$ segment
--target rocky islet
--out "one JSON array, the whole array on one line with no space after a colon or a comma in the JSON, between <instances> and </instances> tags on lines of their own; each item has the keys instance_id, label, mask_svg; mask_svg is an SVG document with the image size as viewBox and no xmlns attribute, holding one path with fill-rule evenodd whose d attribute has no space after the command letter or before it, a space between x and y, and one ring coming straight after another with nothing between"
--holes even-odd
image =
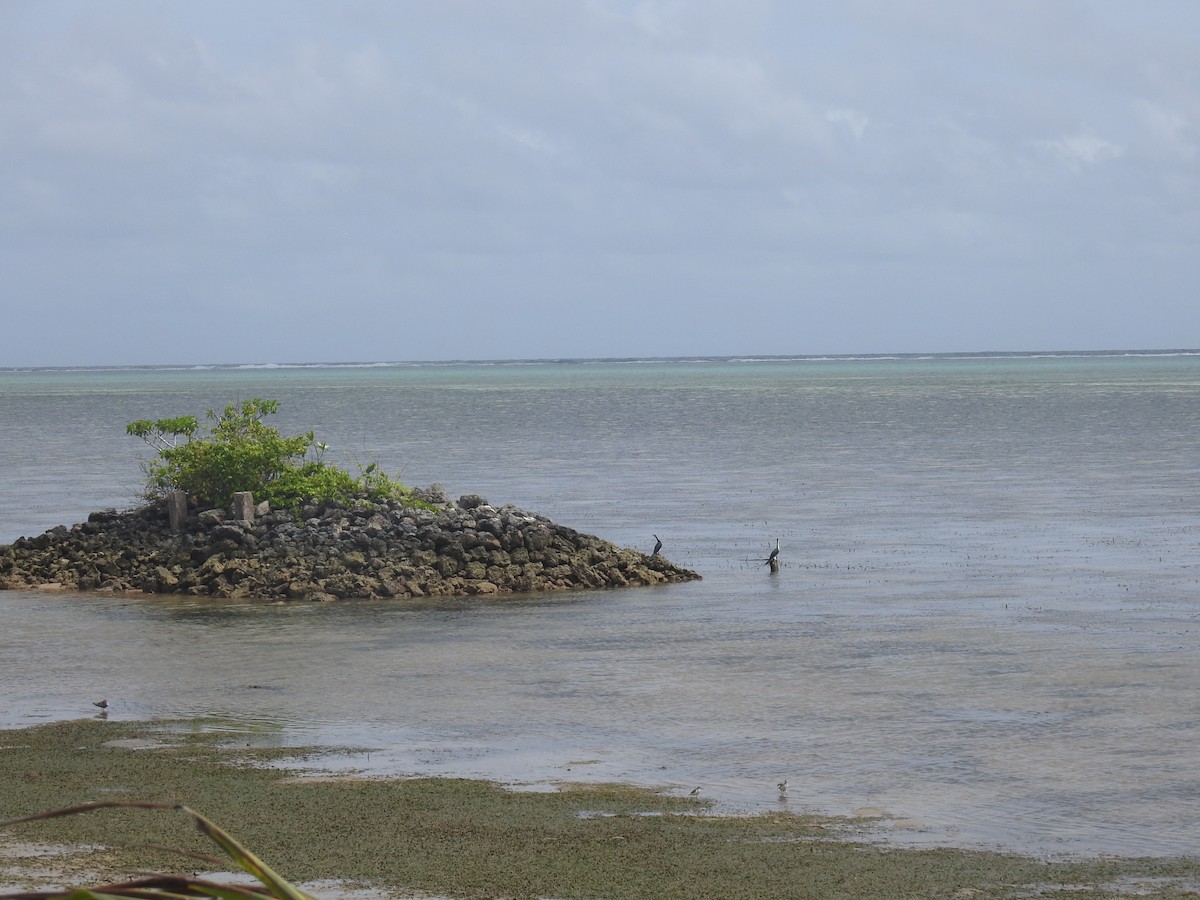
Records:
<instances>
[{"instance_id":1,"label":"rocky islet","mask_svg":"<svg viewBox=\"0 0 1200 900\"><path fill-rule=\"evenodd\" d=\"M258 507L252 518L234 518L228 510L191 508L178 530L172 528L165 503L154 503L127 511L106 510L92 513L85 522L69 527L59 525L40 535L0 547L0 588L60 587L67 590L163 593L245 599L322 601L351 599L465 596L653 585L699 579L699 574L676 566L660 555L651 556L578 531L510 505L495 508L479 495L465 495L454 503L436 486L416 493L419 504L401 500L332 502L303 507L299 512Z\"/></svg>"}]
</instances>

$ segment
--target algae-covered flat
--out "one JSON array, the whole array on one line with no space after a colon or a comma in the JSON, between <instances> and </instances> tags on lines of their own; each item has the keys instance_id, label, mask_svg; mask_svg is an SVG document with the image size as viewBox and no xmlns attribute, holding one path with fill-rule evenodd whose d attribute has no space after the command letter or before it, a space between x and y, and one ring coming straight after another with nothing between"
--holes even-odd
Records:
<instances>
[{"instance_id":1,"label":"algae-covered flat","mask_svg":"<svg viewBox=\"0 0 1200 900\"><path fill-rule=\"evenodd\" d=\"M881 898L1070 896L1075 897L1184 897L1200 888L1200 861L1193 859L1040 860L1006 854L948 849L902 849L869 843L862 823L781 812L745 817L714 815L708 801L642 787L574 784L552 793L514 791L490 782L440 778L302 779L285 762L302 750L239 748L222 732L86 720L0 733L0 814L9 819L63 806L116 800L189 806L220 826L294 885L331 879L393 893L423 893L458 898ZM164 845L200 854L213 852L190 822L141 809L112 809L81 817L42 820L0 829L0 845L6 884L29 889L55 881L98 885L145 871L202 875L220 869L154 849ZM55 857L37 856L38 847L61 848ZM152 746L134 750L133 738L151 739Z\"/></svg>"}]
</instances>

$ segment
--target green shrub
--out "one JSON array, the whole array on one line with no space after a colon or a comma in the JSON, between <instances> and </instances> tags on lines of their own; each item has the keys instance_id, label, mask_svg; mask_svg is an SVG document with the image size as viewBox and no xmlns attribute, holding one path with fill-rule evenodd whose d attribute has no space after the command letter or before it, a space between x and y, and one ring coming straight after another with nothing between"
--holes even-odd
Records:
<instances>
[{"instance_id":1,"label":"green shrub","mask_svg":"<svg viewBox=\"0 0 1200 900\"><path fill-rule=\"evenodd\" d=\"M321 459L326 447L315 441L313 432L287 437L261 421L278 410L278 401L256 398L227 406L220 415L209 409L206 417L214 422L203 435L194 416L128 422L127 433L144 439L159 452L157 458L143 465L147 476L146 498L155 499L177 489L192 495L200 506L228 506L235 492L251 491L257 500L268 500L273 507L299 509L306 501L347 501L361 496L371 500L410 498L410 490L370 463L357 477Z\"/></svg>"},{"instance_id":2,"label":"green shrub","mask_svg":"<svg viewBox=\"0 0 1200 900\"><path fill-rule=\"evenodd\" d=\"M288 469L267 483L257 495L270 501L272 507L297 509L310 500L323 501L330 500L346 502L359 498L377 502L388 499L402 499L414 502L410 489L381 472L373 463L362 469L357 477L341 469L317 460L311 460Z\"/></svg>"}]
</instances>

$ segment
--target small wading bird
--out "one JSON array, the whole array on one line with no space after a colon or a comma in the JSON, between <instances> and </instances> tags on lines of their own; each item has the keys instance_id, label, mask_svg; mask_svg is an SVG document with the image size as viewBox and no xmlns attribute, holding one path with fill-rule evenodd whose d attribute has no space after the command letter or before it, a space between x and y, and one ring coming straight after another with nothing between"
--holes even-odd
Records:
<instances>
[{"instance_id":1,"label":"small wading bird","mask_svg":"<svg viewBox=\"0 0 1200 900\"><path fill-rule=\"evenodd\" d=\"M780 795L786 795L788 786L788 781L785 779L777 785Z\"/></svg>"},{"instance_id":2,"label":"small wading bird","mask_svg":"<svg viewBox=\"0 0 1200 900\"><path fill-rule=\"evenodd\" d=\"M93 705L101 709L105 709L108 707L108 703L106 699L102 699L99 701L93 701Z\"/></svg>"},{"instance_id":3,"label":"small wading bird","mask_svg":"<svg viewBox=\"0 0 1200 900\"><path fill-rule=\"evenodd\" d=\"M661 550L663 545L662 540L656 535L652 535L656 541L655 545L651 554L651 556L657 556Z\"/></svg>"},{"instance_id":4,"label":"small wading bird","mask_svg":"<svg viewBox=\"0 0 1200 900\"><path fill-rule=\"evenodd\" d=\"M697 785L690 793L691 796L697 796L700 794L701 788Z\"/></svg>"}]
</instances>

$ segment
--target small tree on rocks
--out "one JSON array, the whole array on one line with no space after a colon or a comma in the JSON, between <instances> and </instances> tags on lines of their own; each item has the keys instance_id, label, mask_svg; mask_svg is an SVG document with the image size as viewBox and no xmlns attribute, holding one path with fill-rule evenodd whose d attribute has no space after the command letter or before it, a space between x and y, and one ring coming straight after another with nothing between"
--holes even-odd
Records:
<instances>
[{"instance_id":1,"label":"small tree on rocks","mask_svg":"<svg viewBox=\"0 0 1200 900\"><path fill-rule=\"evenodd\" d=\"M226 406L220 415L210 409L206 417L213 422L203 434L195 416L129 421L126 433L143 439L158 451L158 458L144 464L147 480L147 498L155 499L172 490L183 490L204 506L225 506L237 491L250 491L277 506L295 508L309 500L344 500L360 494L372 499L407 496L408 490L370 464L357 478L321 459L326 445L316 442L312 432L288 437L263 422L264 417L278 412L278 401L255 398Z\"/></svg>"}]
</instances>

